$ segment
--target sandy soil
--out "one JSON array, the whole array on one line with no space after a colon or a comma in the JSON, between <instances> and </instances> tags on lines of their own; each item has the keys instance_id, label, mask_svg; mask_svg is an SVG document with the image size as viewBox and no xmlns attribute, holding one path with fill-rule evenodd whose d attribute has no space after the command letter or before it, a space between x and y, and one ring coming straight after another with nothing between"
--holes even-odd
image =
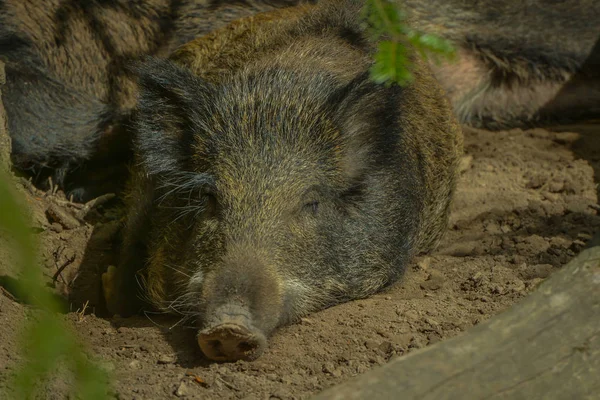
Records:
<instances>
[{"instance_id":1,"label":"sandy soil","mask_svg":"<svg viewBox=\"0 0 600 400\"><path fill-rule=\"evenodd\" d=\"M88 212L82 206L68 203L61 193L43 193L27 186L47 280L58 293L68 296L67 307L72 311L64 316L89 345L90 350L113 377L111 393L118 399L222 398L227 399L289 399L304 398L415 350L454 336L504 310L524 297L542 281L576 255L600 226L600 217L596 216L597 190L594 176L600 166L600 125L589 124L549 130L491 132L466 129L466 154L464 168L452 212L450 228L440 247L434 254L416 259L403 281L385 292L368 299L344 304L310 316L298 324L280 329L272 338L268 351L258 361L223 364L210 363L203 358L194 340L194 330L177 325L178 318L156 315L124 319L104 319L99 275L113 259L119 209L118 199L112 199ZM6 239L0 235L0 283L6 290L0 296L0 393L19 360L17 352L18 327L35 312L14 300L9 293L15 274ZM41 398L64 398L68 380L60 377Z\"/></svg>"}]
</instances>

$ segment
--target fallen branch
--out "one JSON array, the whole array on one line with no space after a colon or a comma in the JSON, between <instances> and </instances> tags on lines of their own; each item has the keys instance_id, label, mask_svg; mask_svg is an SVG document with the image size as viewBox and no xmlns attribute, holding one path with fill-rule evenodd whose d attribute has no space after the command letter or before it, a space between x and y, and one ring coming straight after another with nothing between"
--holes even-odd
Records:
<instances>
[{"instance_id":1,"label":"fallen branch","mask_svg":"<svg viewBox=\"0 0 600 400\"><path fill-rule=\"evenodd\" d=\"M403 357L353 380L333 387L316 396L314 400L353 399L542 399L596 399L600 391L600 247L595 247L584 251L560 271L555 273L534 292L520 303L460 336L440 343Z\"/></svg>"}]
</instances>

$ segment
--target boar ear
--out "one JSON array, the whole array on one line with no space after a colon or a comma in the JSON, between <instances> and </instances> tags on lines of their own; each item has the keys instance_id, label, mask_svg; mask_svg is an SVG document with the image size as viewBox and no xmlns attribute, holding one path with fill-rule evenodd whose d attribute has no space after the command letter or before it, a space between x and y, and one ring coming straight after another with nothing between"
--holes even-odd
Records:
<instances>
[{"instance_id":1,"label":"boar ear","mask_svg":"<svg viewBox=\"0 0 600 400\"><path fill-rule=\"evenodd\" d=\"M336 123L341 133L345 155L342 160L342 170L349 179L359 179L368 170L371 163L381 162L382 157L392 156L398 139L399 121L399 98L402 89L395 85L388 87L372 82L368 71L355 78L345 86L337 91L330 99L330 104L335 105L335 117Z\"/></svg>"},{"instance_id":2,"label":"boar ear","mask_svg":"<svg viewBox=\"0 0 600 400\"><path fill-rule=\"evenodd\" d=\"M147 173L153 175L181 169L192 155L195 136L201 133L202 121L210 104L210 88L208 83L197 77L187 70L168 60L157 59L148 57L134 67L138 77L139 95L133 121L135 133L135 148Z\"/></svg>"}]
</instances>

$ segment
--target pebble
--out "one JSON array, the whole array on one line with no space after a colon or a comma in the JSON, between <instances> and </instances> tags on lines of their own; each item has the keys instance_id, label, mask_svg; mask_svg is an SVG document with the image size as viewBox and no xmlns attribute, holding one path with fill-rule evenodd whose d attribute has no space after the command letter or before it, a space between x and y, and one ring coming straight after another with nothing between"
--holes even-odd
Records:
<instances>
[{"instance_id":1,"label":"pebble","mask_svg":"<svg viewBox=\"0 0 600 400\"><path fill-rule=\"evenodd\" d=\"M51 222L50 229L53 231L57 233L61 233L63 230L63 229L62 225L56 222L53 222L52 224Z\"/></svg>"},{"instance_id":2,"label":"pebble","mask_svg":"<svg viewBox=\"0 0 600 400\"><path fill-rule=\"evenodd\" d=\"M445 279L444 275L437 271L431 271L426 280L419 285L424 290L438 290L443 286Z\"/></svg>"},{"instance_id":3,"label":"pebble","mask_svg":"<svg viewBox=\"0 0 600 400\"><path fill-rule=\"evenodd\" d=\"M457 242L445 247L447 248L440 249L439 253L443 255L447 255L457 257L464 257L474 255L476 255L476 250L477 242Z\"/></svg>"},{"instance_id":4,"label":"pebble","mask_svg":"<svg viewBox=\"0 0 600 400\"><path fill-rule=\"evenodd\" d=\"M175 392L175 395L178 397L184 397L188 395L189 394L189 390L187 384L186 386L185 382L181 382Z\"/></svg>"},{"instance_id":5,"label":"pebble","mask_svg":"<svg viewBox=\"0 0 600 400\"><path fill-rule=\"evenodd\" d=\"M385 354L390 353L393 349L393 344L389 341L384 341L378 345L378 350Z\"/></svg>"},{"instance_id":6,"label":"pebble","mask_svg":"<svg viewBox=\"0 0 600 400\"><path fill-rule=\"evenodd\" d=\"M412 340L414 336L413 334L409 333L403 333L405 334L400 334L393 337L392 340L395 344L404 349L407 349Z\"/></svg>"},{"instance_id":7,"label":"pebble","mask_svg":"<svg viewBox=\"0 0 600 400\"><path fill-rule=\"evenodd\" d=\"M160 355L157 361L159 365L160 364L170 364L175 363L176 359L176 356L171 354L167 355Z\"/></svg>"},{"instance_id":8,"label":"pebble","mask_svg":"<svg viewBox=\"0 0 600 400\"><path fill-rule=\"evenodd\" d=\"M529 266L521 271L522 277L528 280L539 278L545 279L553 272L554 268L551 264L539 264L537 265Z\"/></svg>"},{"instance_id":9,"label":"pebble","mask_svg":"<svg viewBox=\"0 0 600 400\"><path fill-rule=\"evenodd\" d=\"M47 217L50 222L54 222L60 224L63 228L68 229L74 229L80 226L80 224L78 220L67 212L56 205L55 204L51 204L46 211Z\"/></svg>"},{"instance_id":10,"label":"pebble","mask_svg":"<svg viewBox=\"0 0 600 400\"><path fill-rule=\"evenodd\" d=\"M365 347L368 349L373 350L378 348L379 347L379 343L377 341L373 340L366 340L364 343Z\"/></svg>"},{"instance_id":11,"label":"pebble","mask_svg":"<svg viewBox=\"0 0 600 400\"><path fill-rule=\"evenodd\" d=\"M417 312L413 310L407 310L409 311L405 311L403 314L407 319L412 320L418 320L419 318L419 316Z\"/></svg>"},{"instance_id":12,"label":"pebble","mask_svg":"<svg viewBox=\"0 0 600 400\"><path fill-rule=\"evenodd\" d=\"M515 279L511 286L511 288L514 292L518 293L524 291L526 287L523 281L519 279Z\"/></svg>"}]
</instances>

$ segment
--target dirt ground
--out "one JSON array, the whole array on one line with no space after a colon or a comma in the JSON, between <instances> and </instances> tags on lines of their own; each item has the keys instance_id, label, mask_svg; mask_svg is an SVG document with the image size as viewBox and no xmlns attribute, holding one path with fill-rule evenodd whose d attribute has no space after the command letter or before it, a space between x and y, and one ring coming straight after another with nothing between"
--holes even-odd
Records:
<instances>
[{"instance_id":1,"label":"dirt ground","mask_svg":"<svg viewBox=\"0 0 600 400\"><path fill-rule=\"evenodd\" d=\"M94 208L71 204L59 193L43 193L27 185L47 280L57 292L68 296L67 306L73 311L64 316L89 345L89 349L113 377L112 392L117 399L223 398L228 399L300 399L342 382L412 351L454 336L506 309L524 297L542 281L574 257L598 229L596 176L600 167L600 124L586 124L547 131L543 129L494 132L466 129L466 154L463 173L453 207L450 227L440 247L434 254L417 258L409 269L404 280L387 291L371 298L340 305L310 316L298 324L282 328L275 333L265 354L255 362L212 363L203 358L194 339L194 328L179 326L177 317L150 315L145 317L104 319L99 274L112 262L119 215L119 199L110 199ZM19 327L34 312L9 295L10 284L16 275L6 240L0 235L0 282L6 290L0 296L0 393L19 361L17 350ZM66 381L55 382L40 398L65 398Z\"/></svg>"}]
</instances>

